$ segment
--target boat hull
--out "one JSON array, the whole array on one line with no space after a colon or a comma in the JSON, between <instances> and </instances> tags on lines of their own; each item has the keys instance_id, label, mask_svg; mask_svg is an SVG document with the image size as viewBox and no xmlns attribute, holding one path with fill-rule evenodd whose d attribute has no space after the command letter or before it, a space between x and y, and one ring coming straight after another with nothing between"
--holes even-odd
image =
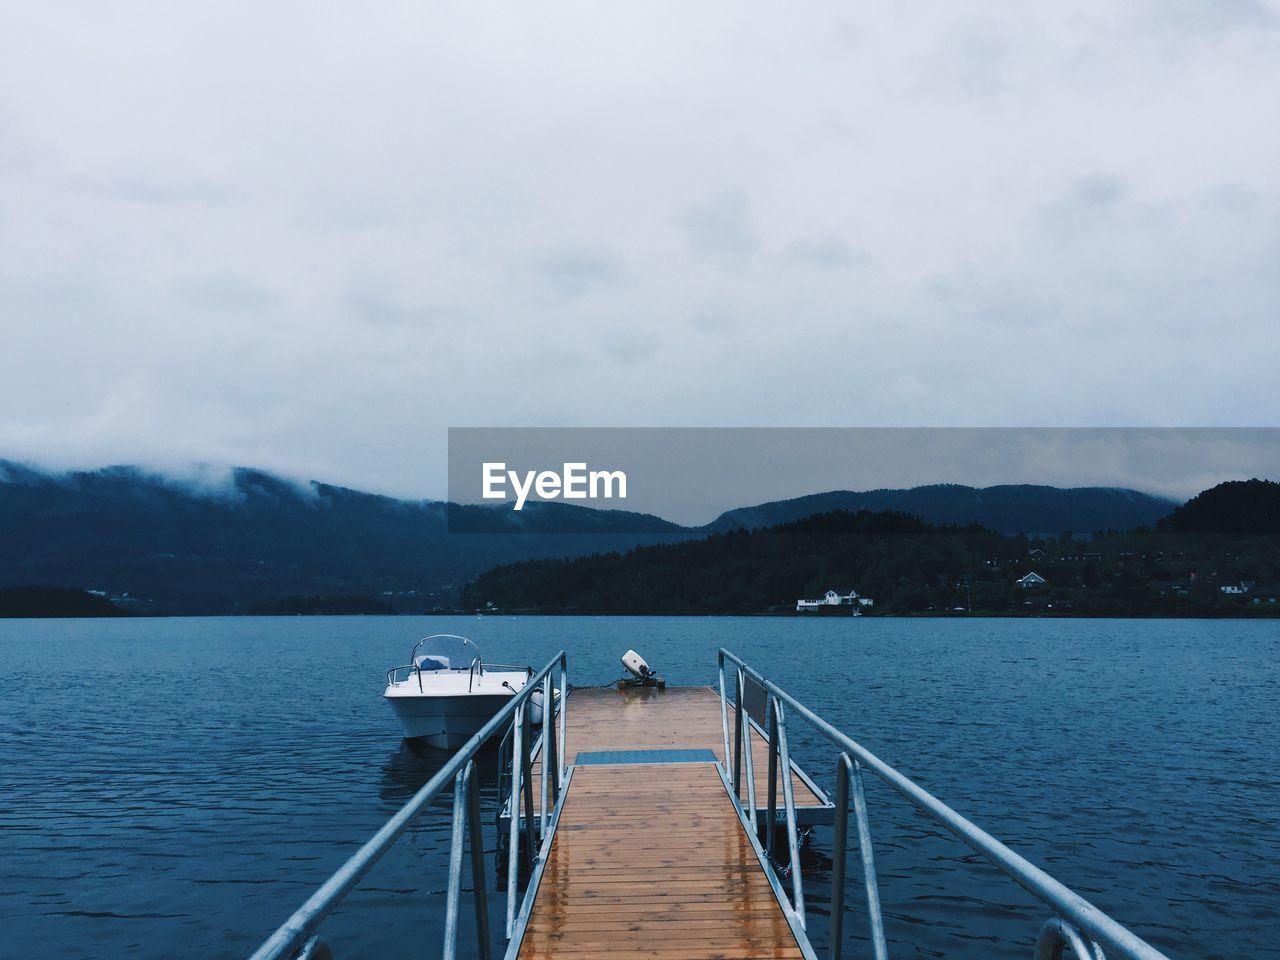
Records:
<instances>
[{"instance_id":1,"label":"boat hull","mask_svg":"<svg viewBox=\"0 0 1280 960\"><path fill-rule=\"evenodd\" d=\"M386 697L400 721L406 738L442 749L456 749L473 737L508 701L513 694L504 692L499 694L471 695L455 697L428 696L424 697L402 696Z\"/></svg>"}]
</instances>

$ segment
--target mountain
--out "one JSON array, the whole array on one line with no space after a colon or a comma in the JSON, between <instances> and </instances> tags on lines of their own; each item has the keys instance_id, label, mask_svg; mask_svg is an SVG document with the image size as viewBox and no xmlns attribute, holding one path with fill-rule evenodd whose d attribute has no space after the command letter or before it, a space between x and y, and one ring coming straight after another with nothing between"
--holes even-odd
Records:
<instances>
[{"instance_id":1,"label":"mountain","mask_svg":"<svg viewBox=\"0 0 1280 960\"><path fill-rule=\"evenodd\" d=\"M1232 481L1223 483L1201 493L1177 509L1161 522L1161 528L1173 532L1197 534L1244 535L1280 535L1280 483L1255 478L1247 481Z\"/></svg>"},{"instance_id":2,"label":"mountain","mask_svg":"<svg viewBox=\"0 0 1280 960\"><path fill-rule=\"evenodd\" d=\"M424 612L438 606L452 607L462 584L488 567L519 559L571 556L687 537L692 533L665 520L557 504L530 504L519 514L490 507L462 507L429 501L404 501L320 483L298 484L256 470L236 469L223 486L202 487L123 467L56 475L0 460L0 587L45 584L102 591L131 611L161 613L236 613L276 605L286 598L369 597L401 611ZM447 509L480 515L469 527L491 531L483 534L449 534Z\"/></svg>"},{"instance_id":3,"label":"mountain","mask_svg":"<svg viewBox=\"0 0 1280 960\"><path fill-rule=\"evenodd\" d=\"M493 568L466 586L462 596L463 606L535 614L648 615L795 614L797 600L853 590L874 601L867 613L930 614L1149 616L1280 616L1280 536L1264 536L1249 528L1241 536L1206 536L1146 527L1128 532L1102 532L1085 539L1042 539L996 533L977 525L932 525L903 512L832 511L775 526L733 529L701 539L573 559L530 561Z\"/></svg>"},{"instance_id":4,"label":"mountain","mask_svg":"<svg viewBox=\"0 0 1280 960\"><path fill-rule=\"evenodd\" d=\"M937 530L906 514L835 511L768 528L734 529L697 540L566 560L530 561L498 567L483 574L464 589L463 603L472 608L491 604L500 610L518 612L655 615L670 614L701 615L759 613L805 596L820 596L828 589L877 589L878 602L885 607L884 585L908 578L927 579L950 571L952 531ZM1025 552L1025 542L1004 544L1002 536L975 527L965 530L978 556L1000 556L1002 545L1010 557Z\"/></svg>"},{"instance_id":5,"label":"mountain","mask_svg":"<svg viewBox=\"0 0 1280 960\"><path fill-rule=\"evenodd\" d=\"M127 615L125 611L105 598L82 590L47 586L24 586L20 587L0 588L0 618L114 617Z\"/></svg>"},{"instance_id":6,"label":"mountain","mask_svg":"<svg viewBox=\"0 0 1280 960\"><path fill-rule=\"evenodd\" d=\"M1057 537L1066 529L1082 535L1098 530L1127 530L1155 524L1178 507L1178 502L1128 489L1094 487L1065 489L1039 485L1003 485L980 488L945 483L908 489L881 489L863 492L833 491L727 511L709 525L712 532L773 526L816 514L837 511L904 512L936 525L975 523L999 533Z\"/></svg>"},{"instance_id":7,"label":"mountain","mask_svg":"<svg viewBox=\"0 0 1280 960\"><path fill-rule=\"evenodd\" d=\"M1152 522L1172 510L1172 503L1127 490L1060 490L1049 487L926 487L913 490L827 493L730 511L705 527L683 527L660 518L563 504L530 502L520 514L504 508L394 499L322 483L295 483L255 469L235 469L223 483L203 486L127 467L55 474L0 459L0 587L40 584L99 591L133 613L204 614L335 609L419 612L456 605L462 585L492 567L525 560L567 558L706 537L713 533L797 519L844 505L894 510L936 523L981 523L1002 531L1057 534L1063 529L1128 528Z\"/></svg>"}]
</instances>

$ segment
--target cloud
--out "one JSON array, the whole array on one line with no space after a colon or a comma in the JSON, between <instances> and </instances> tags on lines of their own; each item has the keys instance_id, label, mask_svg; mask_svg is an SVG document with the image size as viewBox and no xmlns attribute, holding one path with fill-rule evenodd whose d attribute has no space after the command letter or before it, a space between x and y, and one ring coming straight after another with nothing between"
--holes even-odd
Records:
<instances>
[{"instance_id":1,"label":"cloud","mask_svg":"<svg viewBox=\"0 0 1280 960\"><path fill-rule=\"evenodd\" d=\"M957 24L946 32L930 55L925 88L949 87L973 98L983 99L995 97L1007 91L1012 63L1011 40L995 21L975 20Z\"/></svg>"},{"instance_id":2,"label":"cloud","mask_svg":"<svg viewBox=\"0 0 1280 960\"><path fill-rule=\"evenodd\" d=\"M0 21L0 457L83 466L125 462L247 464L409 496L440 496L447 426L543 423L664 425L1273 424L1280 416L1272 358L1280 294L1280 38L1274 2L1068 2L1051 6L987 0L961 7L815 4L805 14L761 3L551 5L493 13L466 6L427 9L403 0L312 16L300 6L140 2L87 8L7 4Z\"/></svg>"},{"instance_id":3,"label":"cloud","mask_svg":"<svg viewBox=\"0 0 1280 960\"><path fill-rule=\"evenodd\" d=\"M419 329L432 325L444 317L446 311L438 307L414 302L401 295L374 284L357 284L348 289L342 297L342 310L374 328L410 327Z\"/></svg>"},{"instance_id":4,"label":"cloud","mask_svg":"<svg viewBox=\"0 0 1280 960\"><path fill-rule=\"evenodd\" d=\"M211 180L170 178L151 174L132 173L97 176L67 177L66 184L69 189L110 201L163 206L198 205L212 207L221 207L239 200L235 191L224 185Z\"/></svg>"},{"instance_id":5,"label":"cloud","mask_svg":"<svg viewBox=\"0 0 1280 960\"><path fill-rule=\"evenodd\" d=\"M276 301L276 297L267 287L249 278L232 274L218 274L180 280L175 287L175 297L182 306L216 313L253 314L268 310Z\"/></svg>"},{"instance_id":6,"label":"cloud","mask_svg":"<svg viewBox=\"0 0 1280 960\"><path fill-rule=\"evenodd\" d=\"M824 234L795 240L788 245L785 251L785 258L793 263L825 269L844 269L859 265L865 264L869 259L865 253L857 252L842 238L833 234Z\"/></svg>"},{"instance_id":7,"label":"cloud","mask_svg":"<svg viewBox=\"0 0 1280 960\"><path fill-rule=\"evenodd\" d=\"M692 315L689 322L692 329L704 334L718 335L732 333L738 329L740 325L739 321L729 312L713 308L699 310Z\"/></svg>"},{"instance_id":8,"label":"cloud","mask_svg":"<svg viewBox=\"0 0 1280 960\"><path fill-rule=\"evenodd\" d=\"M744 190L733 188L705 198L689 207L680 218L680 223L692 252L697 256L720 261L739 261L751 257L759 247L751 222L750 200Z\"/></svg>"},{"instance_id":9,"label":"cloud","mask_svg":"<svg viewBox=\"0 0 1280 960\"><path fill-rule=\"evenodd\" d=\"M1142 17L1147 28L1155 33L1180 34L1202 38L1216 37L1231 32L1261 29L1273 30L1280 26L1280 14L1274 6L1262 0L1216 0L1210 4L1195 0L1147 0L1142 9Z\"/></svg>"},{"instance_id":10,"label":"cloud","mask_svg":"<svg viewBox=\"0 0 1280 960\"><path fill-rule=\"evenodd\" d=\"M566 298L575 298L597 289L616 285L622 279L622 269L613 257L605 254L582 252L566 252L546 255L535 259L534 268L559 295Z\"/></svg>"},{"instance_id":11,"label":"cloud","mask_svg":"<svg viewBox=\"0 0 1280 960\"><path fill-rule=\"evenodd\" d=\"M659 337L651 331L634 328L616 328L605 333L603 341L605 352L616 361L629 366L641 363L651 358L656 354L659 344Z\"/></svg>"},{"instance_id":12,"label":"cloud","mask_svg":"<svg viewBox=\"0 0 1280 960\"><path fill-rule=\"evenodd\" d=\"M1069 201L1080 208L1099 209L1113 209L1125 195L1125 188L1121 180L1117 177L1104 174L1092 174L1078 178L1069 188Z\"/></svg>"}]
</instances>

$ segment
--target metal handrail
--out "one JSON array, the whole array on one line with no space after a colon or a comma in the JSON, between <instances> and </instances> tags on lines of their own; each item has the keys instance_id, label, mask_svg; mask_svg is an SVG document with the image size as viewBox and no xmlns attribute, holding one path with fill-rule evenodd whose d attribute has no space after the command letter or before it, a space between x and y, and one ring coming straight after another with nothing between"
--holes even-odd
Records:
<instances>
[{"instance_id":1,"label":"metal handrail","mask_svg":"<svg viewBox=\"0 0 1280 960\"><path fill-rule=\"evenodd\" d=\"M490 662L482 665L484 669L489 672L512 672L525 671L527 675L532 676L534 671L531 666L516 664L494 663Z\"/></svg>"},{"instance_id":2,"label":"metal handrail","mask_svg":"<svg viewBox=\"0 0 1280 960\"><path fill-rule=\"evenodd\" d=\"M833 959L839 960L843 943L844 896L847 844L849 792L852 787L869 920L872 934L874 960L887 960L887 947L863 783L860 764L842 752L836 766L837 796L835 834L838 838L838 855L833 857L832 903L838 907L832 910L830 933Z\"/></svg>"},{"instance_id":3,"label":"metal handrail","mask_svg":"<svg viewBox=\"0 0 1280 960\"><path fill-rule=\"evenodd\" d=\"M438 634L434 634L424 637L417 641L411 649L410 661L413 661L417 650L422 644L434 639L455 639L470 643L474 648L475 644L469 638L454 634L442 633Z\"/></svg>"},{"instance_id":4,"label":"metal handrail","mask_svg":"<svg viewBox=\"0 0 1280 960\"><path fill-rule=\"evenodd\" d=\"M503 766L510 740L511 761L507 795L503 796L501 782L499 788L499 825L502 811L509 806L508 850L518 851L521 825L523 819L527 866L532 870L536 859L547 852L535 839L535 833L543 842L547 841L551 817L567 779L566 739L567 729L566 707L569 690L566 671L561 671L558 692L550 672L529 680L525 687L539 686L530 696L542 694L540 737L535 740L532 720L527 705L502 741L501 750ZM508 892L506 930L508 940L512 937L519 920L514 894L518 869L517 857L513 852L508 855ZM541 754L537 812L535 819L534 786L531 770L533 758Z\"/></svg>"},{"instance_id":5,"label":"metal handrail","mask_svg":"<svg viewBox=\"0 0 1280 960\"><path fill-rule=\"evenodd\" d=\"M544 667L532 675L526 683L395 815L314 893L252 954L250 960L290 960L301 953L312 954L324 946L314 936L318 927L435 798L453 784L454 796L452 840L443 957L455 957L461 881L463 835L469 832L477 916L477 934L483 959L491 956L487 925L487 888L483 876L483 846L474 760L483 745L507 723L513 723L517 731L528 726L527 701L559 667L561 688L567 689L567 656L562 650ZM554 756L544 752L544 768L550 756L560 774L556 785L564 784L564 697L560 702L560 737L551 741ZM510 872L507 894L510 909L517 896L515 871ZM528 770L529 757L517 748L513 763L517 770ZM532 830L532 794L528 789L528 829ZM513 845L507 853L512 864L518 859L518 845ZM531 834L526 848L531 859L534 850ZM544 729L548 710L554 710L554 704L544 705Z\"/></svg>"},{"instance_id":6,"label":"metal handrail","mask_svg":"<svg viewBox=\"0 0 1280 960\"><path fill-rule=\"evenodd\" d=\"M769 709L778 711L777 751L785 774L784 791L790 841L795 801L789 794L790 766L785 751L785 708L804 719L842 752L836 766L838 772L836 846L833 868L831 955L838 960L841 956L848 797L852 785L876 960L887 958L861 771L866 768L921 811L979 853L1052 910L1056 917L1042 929L1039 951L1042 958L1069 944L1080 960L1102 960L1102 948L1128 960L1169 960L1163 953L999 841L858 744L728 650L721 648L718 653L724 741L728 748L728 708L725 702L724 674L726 661L733 665L739 678L735 717L746 716L740 702L744 677L755 679L767 693ZM792 841L792 871L798 875L799 865ZM803 912L802 893L793 908ZM802 889L793 877L793 891ZM771 808L770 831L775 830ZM747 756L751 751L748 727Z\"/></svg>"},{"instance_id":7,"label":"metal handrail","mask_svg":"<svg viewBox=\"0 0 1280 960\"><path fill-rule=\"evenodd\" d=\"M387 674L387 686L389 687L402 681L397 679L398 672L403 670L408 671L403 679L407 681L410 675L416 675L418 679L418 684L420 692L422 691L421 671L416 663L410 663L405 665L397 666L390 669Z\"/></svg>"},{"instance_id":8,"label":"metal handrail","mask_svg":"<svg viewBox=\"0 0 1280 960\"><path fill-rule=\"evenodd\" d=\"M792 904L801 928L805 927L804 900L797 820L790 757L783 704L771 698L767 705L770 721L770 808L776 811L776 778L781 775L783 790L789 857L789 866L792 882ZM770 849L773 845L774 821L771 816L769 823Z\"/></svg>"},{"instance_id":9,"label":"metal handrail","mask_svg":"<svg viewBox=\"0 0 1280 960\"><path fill-rule=\"evenodd\" d=\"M491 663L486 666L481 657L477 657L468 668L469 674L469 691L472 689L477 668L482 677L486 669L490 672L502 672L507 671L514 672L525 671L529 677L533 675L533 669L527 665L495 663ZM408 671L403 679L407 680L411 675L417 675L420 693L423 689L422 678L422 671L416 662L390 668L387 673L387 686L401 682L396 675L401 671ZM464 668L446 668L460 672ZM452 637L453 635L434 635Z\"/></svg>"}]
</instances>

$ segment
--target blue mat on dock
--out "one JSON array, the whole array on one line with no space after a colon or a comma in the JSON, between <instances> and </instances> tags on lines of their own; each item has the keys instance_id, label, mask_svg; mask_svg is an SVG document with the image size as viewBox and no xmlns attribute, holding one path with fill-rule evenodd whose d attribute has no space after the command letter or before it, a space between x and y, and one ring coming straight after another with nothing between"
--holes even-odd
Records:
<instances>
[{"instance_id":1,"label":"blue mat on dock","mask_svg":"<svg viewBox=\"0 0 1280 960\"><path fill-rule=\"evenodd\" d=\"M709 749L667 749L665 750L644 750L581 752L577 755L576 765L584 765L657 764L680 763L716 762L716 755Z\"/></svg>"}]
</instances>

